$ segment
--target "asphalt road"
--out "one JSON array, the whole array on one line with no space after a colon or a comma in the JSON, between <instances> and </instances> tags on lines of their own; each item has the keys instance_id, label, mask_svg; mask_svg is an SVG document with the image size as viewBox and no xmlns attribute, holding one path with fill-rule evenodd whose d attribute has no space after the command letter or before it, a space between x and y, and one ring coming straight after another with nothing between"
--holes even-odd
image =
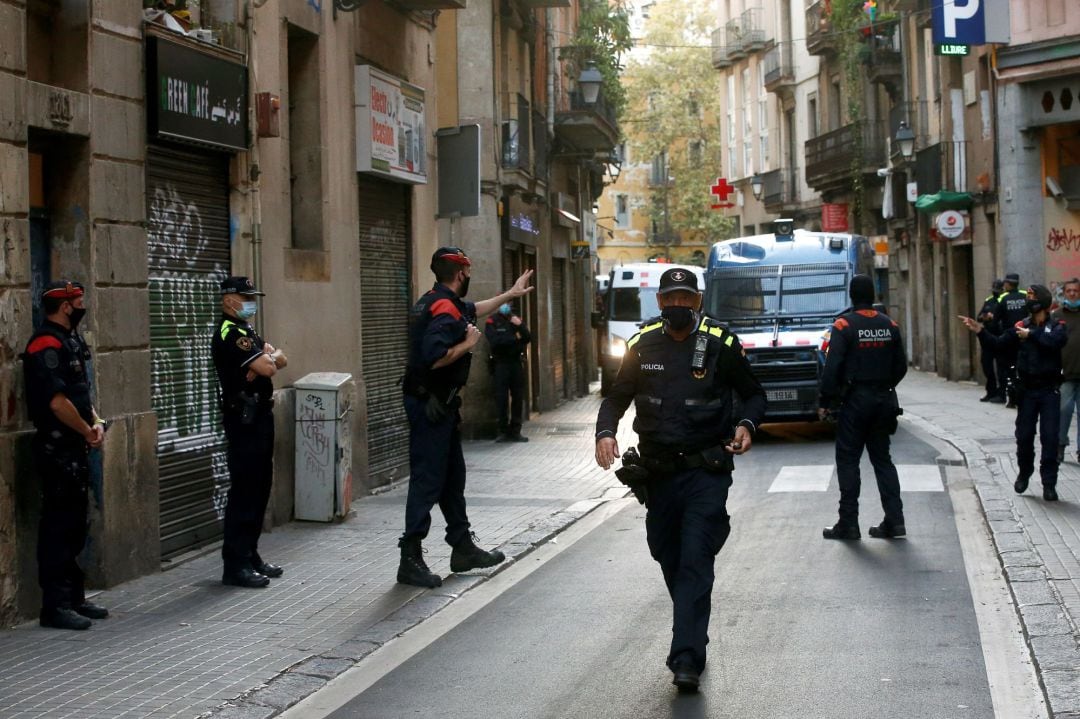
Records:
<instances>
[{"instance_id":1,"label":"asphalt road","mask_svg":"<svg viewBox=\"0 0 1080 719\"><path fill-rule=\"evenodd\" d=\"M834 477L825 491L770 491L784 466L826 466L832 464L832 439L812 425L775 426L738 465L731 494L732 536L718 558L708 663L700 695L677 695L664 664L670 633L670 604L657 567L647 554L641 506L626 507L399 665L330 715L336 718L463 717L589 717L890 718L994 717L979 634L948 492L941 491L904 492L908 539L892 541L869 539L865 529L880 520L881 512L871 468L863 461L863 541L831 542L821 539L820 528L834 521L838 494ZM903 430L893 439L896 463L915 466L924 486L937 453Z\"/></svg>"}]
</instances>

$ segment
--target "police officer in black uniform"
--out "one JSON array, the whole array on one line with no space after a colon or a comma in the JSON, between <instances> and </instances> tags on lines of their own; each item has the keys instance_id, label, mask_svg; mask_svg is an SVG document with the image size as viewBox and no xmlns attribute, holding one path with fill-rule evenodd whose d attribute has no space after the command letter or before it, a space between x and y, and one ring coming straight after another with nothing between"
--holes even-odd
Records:
<instances>
[{"instance_id":1,"label":"police officer in black uniform","mask_svg":"<svg viewBox=\"0 0 1080 719\"><path fill-rule=\"evenodd\" d=\"M640 457L631 449L624 455L620 478L629 465L640 467L646 477L636 477L630 488L647 507L646 528L650 555L659 563L673 604L672 640L667 662L679 691L696 691L705 665L715 558L731 530L725 505L732 480L732 455L747 452L765 409L765 393L754 376L737 337L717 323L700 315L701 298L695 273L676 267L663 273L657 293L662 316L649 321L629 340L616 380L600 408L596 426L595 459L606 470L620 453L615 437L620 419L632 401L637 411L633 427L639 438ZM734 394L741 400L741 410L735 410Z\"/></svg>"},{"instance_id":2,"label":"police officer in black uniform","mask_svg":"<svg viewBox=\"0 0 1080 719\"><path fill-rule=\"evenodd\" d=\"M1067 329L1064 320L1050 318L1049 312L1054 300L1050 291L1043 285L1032 285L1026 296L1029 316L997 336L990 335L982 324L968 317L959 317L968 328L978 333L980 341L994 343L997 348L1011 349L1016 353L1017 389L1019 394L1016 427L1018 476L1013 488L1017 494L1025 493L1034 470L1034 442L1037 423L1041 442L1040 475L1045 501L1058 501L1056 487L1058 472L1057 447L1060 423L1060 386L1062 379L1062 351L1068 340Z\"/></svg>"},{"instance_id":3,"label":"police officer in black uniform","mask_svg":"<svg viewBox=\"0 0 1080 719\"><path fill-rule=\"evenodd\" d=\"M874 288L872 278L856 274L848 286L853 308L836 319L831 330L826 362L819 389L819 416L823 419L833 412L837 417L835 459L840 490L839 518L836 524L823 530L825 539L859 539L858 508L861 480L859 463L864 449L868 452L874 471L885 516L883 521L869 530L871 537L884 538L903 537L906 532L898 475L890 455L890 435L895 432L900 410L895 388L907 373L907 359L898 325L887 316L873 309Z\"/></svg>"},{"instance_id":4,"label":"police officer in black uniform","mask_svg":"<svg viewBox=\"0 0 1080 719\"><path fill-rule=\"evenodd\" d=\"M399 541L401 552L397 582L424 587L440 587L442 578L430 571L423 557L422 542L431 527L431 509L438 503L446 521L446 540L452 548L450 567L454 573L493 566L506 559L501 551L485 551L476 546L467 515L464 494L466 475L460 432L459 393L467 381L473 348L481 337L476 321L492 312L504 302L528 294L531 269L520 276L510 290L475 304L465 301L471 277L471 261L460 248L443 247L434 252L430 266L437 283L415 303L410 314L409 353L403 385L405 410L410 424L410 474L403 535Z\"/></svg>"},{"instance_id":5,"label":"police officer in black uniform","mask_svg":"<svg viewBox=\"0 0 1080 719\"><path fill-rule=\"evenodd\" d=\"M269 497L273 475L274 428L272 376L288 362L282 352L263 340L248 322L257 312L256 297L263 295L246 276L227 277L221 284L222 315L212 337L211 352L219 380L222 415L227 443L227 460L230 476L230 484L224 518L223 565L222 584L250 588L266 587L271 579L282 576L283 568L264 561L257 550Z\"/></svg>"},{"instance_id":6,"label":"police officer in black uniform","mask_svg":"<svg viewBox=\"0 0 1080 719\"><path fill-rule=\"evenodd\" d=\"M84 631L91 626L90 620L108 617L107 609L85 600L84 575L76 560L87 540L89 464L88 450L103 445L105 424L93 407L88 376L89 349L76 328L86 312L83 285L62 280L47 283L40 297L46 319L32 336L22 356L29 413L36 430L32 445L35 466L41 482L42 504L37 550L39 581L42 592L41 626Z\"/></svg>"},{"instance_id":7,"label":"police officer in black uniform","mask_svg":"<svg viewBox=\"0 0 1080 719\"><path fill-rule=\"evenodd\" d=\"M1001 366L1001 361L991 343L980 343L980 357L981 365L986 381L986 394L979 400L983 402L1005 403L1005 368ZM988 332L995 335L1000 333L1000 329L997 327L995 317L1001 296L1005 293L1003 280L995 279L992 284L991 293L986 297L977 317L987 328Z\"/></svg>"},{"instance_id":8,"label":"police officer in black uniform","mask_svg":"<svg viewBox=\"0 0 1080 719\"><path fill-rule=\"evenodd\" d=\"M996 326L991 329L994 336L1000 336L1007 330L1014 327L1028 316L1027 293L1019 290L1019 275L1011 272L1005 276L1004 285L1005 293L1000 297L994 319ZM1006 394L1008 386L1015 382L1018 347L1012 343L996 343L995 350L999 356L1000 362L1006 369L1006 376L1004 380L999 379L1002 395ZM1012 408L1017 406L1015 398L1006 396L1006 406Z\"/></svg>"},{"instance_id":9,"label":"police officer in black uniform","mask_svg":"<svg viewBox=\"0 0 1080 719\"><path fill-rule=\"evenodd\" d=\"M528 328L518 316L513 314L510 304L505 302L485 323L485 334L490 347L495 399L498 417L499 435L496 442L527 442L528 438L521 434L525 383L524 352L531 338Z\"/></svg>"}]
</instances>

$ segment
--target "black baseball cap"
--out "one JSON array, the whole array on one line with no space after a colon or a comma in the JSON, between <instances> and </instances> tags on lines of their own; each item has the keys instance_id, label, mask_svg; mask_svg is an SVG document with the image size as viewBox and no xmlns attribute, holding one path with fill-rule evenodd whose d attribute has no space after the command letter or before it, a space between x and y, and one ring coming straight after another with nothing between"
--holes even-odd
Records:
<instances>
[{"instance_id":1,"label":"black baseball cap","mask_svg":"<svg viewBox=\"0 0 1080 719\"><path fill-rule=\"evenodd\" d=\"M230 276L221 283L221 295L234 294L264 296L265 293L257 290L252 280L245 276Z\"/></svg>"},{"instance_id":2,"label":"black baseball cap","mask_svg":"<svg viewBox=\"0 0 1080 719\"><path fill-rule=\"evenodd\" d=\"M1015 285L1019 285L1020 279L1018 273L1009 273L1005 275L1004 280L1005 283L1010 283Z\"/></svg>"},{"instance_id":3,"label":"black baseball cap","mask_svg":"<svg viewBox=\"0 0 1080 719\"><path fill-rule=\"evenodd\" d=\"M436 250L432 257L431 264L431 269L434 271L435 262L441 259L448 260L464 266L471 266L471 262L463 250L457 247L441 247Z\"/></svg>"},{"instance_id":4,"label":"black baseball cap","mask_svg":"<svg viewBox=\"0 0 1080 719\"><path fill-rule=\"evenodd\" d=\"M666 271L661 275L658 294L664 294L675 291L686 291L695 293L699 293L698 281L695 273L687 269L675 267Z\"/></svg>"}]
</instances>

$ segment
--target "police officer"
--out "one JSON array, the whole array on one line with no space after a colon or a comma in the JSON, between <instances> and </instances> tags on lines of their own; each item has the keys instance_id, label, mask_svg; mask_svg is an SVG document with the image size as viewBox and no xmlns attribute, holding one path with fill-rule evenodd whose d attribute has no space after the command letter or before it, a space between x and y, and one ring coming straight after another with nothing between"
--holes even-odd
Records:
<instances>
[{"instance_id":1,"label":"police officer","mask_svg":"<svg viewBox=\"0 0 1080 719\"><path fill-rule=\"evenodd\" d=\"M284 353L263 340L249 323L257 311L256 297L263 295L246 276L227 277L221 284L222 315L212 337L211 352L219 380L222 415L227 443L227 460L230 482L224 521L223 562L222 584L250 588L266 587L271 579L283 576L283 568L264 561L257 550L270 493L273 473L274 425L272 376L288 363Z\"/></svg>"},{"instance_id":2,"label":"police officer","mask_svg":"<svg viewBox=\"0 0 1080 719\"><path fill-rule=\"evenodd\" d=\"M986 392L979 402L1005 403L1005 378L1004 371L1008 368L1000 367L1001 363L991 343L980 343L980 357L981 365L986 381ZM999 334L1001 329L996 326L995 316L1001 296L1005 294L1003 280L995 279L992 284L991 293L986 297L977 317L979 321L983 323L991 334ZM999 365L996 372L995 364Z\"/></svg>"},{"instance_id":3,"label":"police officer","mask_svg":"<svg viewBox=\"0 0 1080 719\"><path fill-rule=\"evenodd\" d=\"M397 582L422 587L440 587L442 578L430 571L423 557L422 542L431 527L431 509L438 503L446 521L446 540L452 547L450 567L454 573L493 566L506 559L501 551L484 551L475 545L467 515L464 494L466 475L460 435L459 392L467 382L473 348L481 337L476 320L493 312L503 303L528 293L532 269L522 274L510 290L475 304L465 301L471 278L471 261L460 248L443 246L434 252L430 267L436 279L435 285L415 303L410 314L409 353L403 385L405 410L410 424L410 474L403 535L398 542L401 552Z\"/></svg>"},{"instance_id":4,"label":"police officer","mask_svg":"<svg viewBox=\"0 0 1080 719\"><path fill-rule=\"evenodd\" d=\"M856 274L848 286L853 309L836 319L831 330L828 352L819 390L819 416L823 419L835 411L838 416L835 457L840 494L838 522L822 531L825 539L859 539L858 508L861 481L859 464L865 447L875 472L885 519L869 530L870 536L878 538L903 537L906 532L897 471L890 456L890 435L895 432L900 411L895 388L907 373L907 360L898 324L872 308L874 293L871 277Z\"/></svg>"},{"instance_id":5,"label":"police officer","mask_svg":"<svg viewBox=\"0 0 1080 719\"><path fill-rule=\"evenodd\" d=\"M1016 352L1017 387L1019 394L1016 428L1018 476L1014 484L1015 493L1025 493L1034 471L1034 440L1038 423L1041 444L1040 475L1043 487L1043 496L1046 501L1058 501L1056 487L1058 471L1057 448L1060 418L1060 386L1062 375L1062 351L1068 340L1066 325L1063 320L1050 318L1049 312L1053 301L1050 291L1043 285L1032 285L1026 296L1029 316L996 337L989 334L981 323L969 317L959 317L967 327L978 334L980 341L994 342L997 348L1011 348Z\"/></svg>"},{"instance_id":6,"label":"police officer","mask_svg":"<svg viewBox=\"0 0 1080 719\"><path fill-rule=\"evenodd\" d=\"M525 349L532 338L528 329L519 316L513 314L510 303L505 303L485 322L485 335L490 346L495 398L500 433L497 442L527 442L528 438L521 434L525 379L523 363Z\"/></svg>"},{"instance_id":7,"label":"police officer","mask_svg":"<svg viewBox=\"0 0 1080 719\"><path fill-rule=\"evenodd\" d=\"M105 424L93 408L88 376L89 349L76 329L86 312L84 287L79 283L62 280L48 283L40 296L46 319L32 336L22 356L29 413L36 430L32 445L35 466L41 482L42 504L37 550L39 581L42 593L41 626L84 631L91 626L90 619L103 619L109 615L105 608L87 601L84 592L84 576L76 560L87 540L88 485L89 477L88 450L103 445Z\"/></svg>"},{"instance_id":8,"label":"police officer","mask_svg":"<svg viewBox=\"0 0 1080 719\"><path fill-rule=\"evenodd\" d=\"M994 336L998 336L1026 318L1028 314L1026 293L1019 290L1019 274L1010 273L1005 276L1004 284L1005 292L1000 298L995 315L995 327L990 329ZM1005 393L1008 386L1015 381L1018 346L1011 343L999 343L995 345L995 350L999 355L1001 363L1006 369L1006 380L998 380L1002 386L1002 392ZM1014 397L1006 397L1007 401L1006 406L1012 408L1017 406Z\"/></svg>"},{"instance_id":9,"label":"police officer","mask_svg":"<svg viewBox=\"0 0 1080 719\"><path fill-rule=\"evenodd\" d=\"M676 267L662 274L657 295L661 316L648 322L630 340L611 391L600 407L596 427L595 460L607 470L620 452L615 438L620 419L632 401L636 405L635 432L639 435L640 463L649 476L635 492L647 505L646 530L650 554L659 564L673 604L672 640L667 662L679 691L696 691L705 665L715 558L731 530L726 505L733 469L732 455L747 452L765 409L765 393L754 376L737 337L717 323L699 314L701 298L695 273ZM623 470L632 459L632 452L623 455ZM741 410L734 408L734 393L741 399Z\"/></svg>"}]
</instances>

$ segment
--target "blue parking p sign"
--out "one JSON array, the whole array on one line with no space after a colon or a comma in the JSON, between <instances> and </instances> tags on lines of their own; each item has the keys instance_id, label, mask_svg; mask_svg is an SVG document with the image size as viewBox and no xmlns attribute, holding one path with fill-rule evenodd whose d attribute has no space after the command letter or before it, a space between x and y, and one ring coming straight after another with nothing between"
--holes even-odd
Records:
<instances>
[{"instance_id":1,"label":"blue parking p sign","mask_svg":"<svg viewBox=\"0 0 1080 719\"><path fill-rule=\"evenodd\" d=\"M1009 0L941 0L932 4L933 42L942 45L947 44L980 45L991 43L1007 43L1009 39Z\"/></svg>"}]
</instances>

